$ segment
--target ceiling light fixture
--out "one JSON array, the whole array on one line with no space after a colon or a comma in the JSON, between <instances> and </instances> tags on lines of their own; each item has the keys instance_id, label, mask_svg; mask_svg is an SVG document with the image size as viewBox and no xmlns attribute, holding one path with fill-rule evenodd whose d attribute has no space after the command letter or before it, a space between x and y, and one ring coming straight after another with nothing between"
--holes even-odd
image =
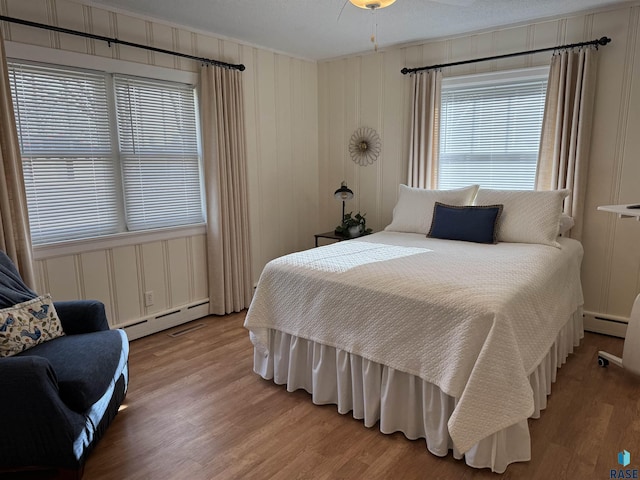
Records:
<instances>
[{"instance_id":1,"label":"ceiling light fixture","mask_svg":"<svg viewBox=\"0 0 640 480\"><path fill-rule=\"evenodd\" d=\"M352 4L359 8L373 10L377 9L384 8L394 3L397 0L382 0L378 1L366 0L349 0Z\"/></svg>"},{"instance_id":2,"label":"ceiling light fixture","mask_svg":"<svg viewBox=\"0 0 640 480\"><path fill-rule=\"evenodd\" d=\"M375 18L374 18L376 10L387 7L394 3L397 0L349 0L350 3L359 8L371 10L372 20L372 31L370 39L374 46L374 51L378 51L377 36L377 22Z\"/></svg>"}]
</instances>

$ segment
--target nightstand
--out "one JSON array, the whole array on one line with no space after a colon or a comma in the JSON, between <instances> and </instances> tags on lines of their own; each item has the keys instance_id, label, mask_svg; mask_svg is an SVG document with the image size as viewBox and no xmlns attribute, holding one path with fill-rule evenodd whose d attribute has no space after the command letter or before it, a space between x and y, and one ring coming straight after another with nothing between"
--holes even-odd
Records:
<instances>
[{"instance_id":1,"label":"nightstand","mask_svg":"<svg viewBox=\"0 0 640 480\"><path fill-rule=\"evenodd\" d=\"M315 240L315 247L318 247L318 239L321 238L329 239L338 241L349 240L353 238L341 235L337 234L336 235L335 231L330 231L324 233L314 234ZM371 234L372 232L362 234L358 237L352 237L357 238Z\"/></svg>"},{"instance_id":2,"label":"nightstand","mask_svg":"<svg viewBox=\"0 0 640 480\"><path fill-rule=\"evenodd\" d=\"M318 242L319 238L323 238L328 239L339 241L347 240L350 239L342 235L336 234L335 231L330 231L328 232L316 234L314 235L315 239L315 247L318 247Z\"/></svg>"}]
</instances>

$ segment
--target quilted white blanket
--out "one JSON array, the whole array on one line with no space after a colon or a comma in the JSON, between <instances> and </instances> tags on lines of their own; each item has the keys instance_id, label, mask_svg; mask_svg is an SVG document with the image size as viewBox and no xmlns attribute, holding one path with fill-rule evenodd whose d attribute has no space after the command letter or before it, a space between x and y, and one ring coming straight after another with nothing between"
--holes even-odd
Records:
<instances>
[{"instance_id":1,"label":"quilted white blanket","mask_svg":"<svg viewBox=\"0 0 640 480\"><path fill-rule=\"evenodd\" d=\"M263 271L245 322L257 351L266 352L268 329L274 329L341 349L421 378L436 385L447 394L456 398L456 407L448 423L449 433L457 449L463 454L483 438L527 418L533 413L534 403L528 376L548 352L562 326L583 303L579 272L583 251L579 241L560 239L561 248L540 245L507 243L488 245L432 239L417 234L381 232L369 236L285 256L270 262Z\"/></svg>"}]
</instances>

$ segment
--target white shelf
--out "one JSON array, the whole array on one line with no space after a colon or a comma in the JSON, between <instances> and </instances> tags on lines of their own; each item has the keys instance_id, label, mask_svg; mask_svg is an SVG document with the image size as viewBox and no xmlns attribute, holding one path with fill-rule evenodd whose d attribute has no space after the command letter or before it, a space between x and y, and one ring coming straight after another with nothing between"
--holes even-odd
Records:
<instances>
[{"instance_id":1,"label":"white shelf","mask_svg":"<svg viewBox=\"0 0 640 480\"><path fill-rule=\"evenodd\" d=\"M636 220L640 221L640 209L630 209L626 207L629 205L636 205L634 204L626 204L624 205L614 205L598 206L597 209L603 211L609 212L617 214L619 218L636 218Z\"/></svg>"}]
</instances>

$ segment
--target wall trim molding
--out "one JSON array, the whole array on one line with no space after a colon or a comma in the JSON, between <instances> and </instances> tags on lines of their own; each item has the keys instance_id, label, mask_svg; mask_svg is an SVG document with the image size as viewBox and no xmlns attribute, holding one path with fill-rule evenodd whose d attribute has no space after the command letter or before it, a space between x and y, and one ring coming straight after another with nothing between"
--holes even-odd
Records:
<instances>
[{"instance_id":1,"label":"wall trim molding","mask_svg":"<svg viewBox=\"0 0 640 480\"><path fill-rule=\"evenodd\" d=\"M206 234L205 224L198 224L189 226L173 227L133 232L127 232L96 238L70 241L47 245L35 246L33 248L34 260L44 260L60 256L74 255L101 250L109 250L115 248L126 246L132 246L159 241L164 241L174 239Z\"/></svg>"}]
</instances>

